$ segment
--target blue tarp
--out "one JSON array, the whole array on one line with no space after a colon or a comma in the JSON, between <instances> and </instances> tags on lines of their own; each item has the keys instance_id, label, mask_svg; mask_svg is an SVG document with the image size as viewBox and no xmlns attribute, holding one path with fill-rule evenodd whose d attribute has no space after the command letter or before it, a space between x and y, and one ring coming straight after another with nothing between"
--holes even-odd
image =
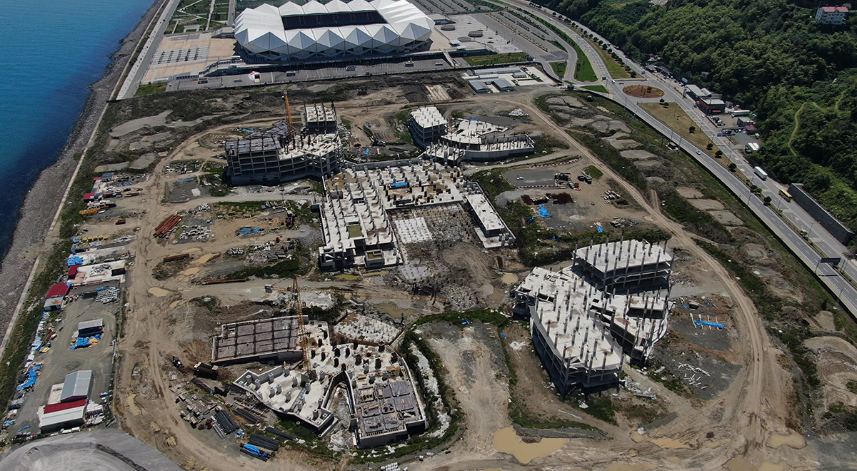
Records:
<instances>
[{"instance_id":1,"label":"blue tarp","mask_svg":"<svg viewBox=\"0 0 857 471\"><path fill-rule=\"evenodd\" d=\"M37 372L42 366L32 366L28 372L28 377L25 382L18 386L17 390L23 390L28 387L35 385L37 378Z\"/></svg>"},{"instance_id":2,"label":"blue tarp","mask_svg":"<svg viewBox=\"0 0 857 471\"><path fill-rule=\"evenodd\" d=\"M599 233L603 233L604 231L602 226L600 225L596 225L597 232Z\"/></svg>"},{"instance_id":3,"label":"blue tarp","mask_svg":"<svg viewBox=\"0 0 857 471\"><path fill-rule=\"evenodd\" d=\"M70 347L73 350L79 348L84 348L90 346L92 339L96 339L100 340L102 334L96 334L98 335L87 337L80 337L76 340L75 344Z\"/></svg>"},{"instance_id":4,"label":"blue tarp","mask_svg":"<svg viewBox=\"0 0 857 471\"><path fill-rule=\"evenodd\" d=\"M255 132L254 130L245 128L241 130L245 132L249 132L251 133Z\"/></svg>"},{"instance_id":5,"label":"blue tarp","mask_svg":"<svg viewBox=\"0 0 857 471\"><path fill-rule=\"evenodd\" d=\"M67 261L67 266L72 267L70 266L78 265L82 265L83 263L83 258L79 256L70 256Z\"/></svg>"},{"instance_id":6,"label":"blue tarp","mask_svg":"<svg viewBox=\"0 0 857 471\"><path fill-rule=\"evenodd\" d=\"M181 180L175 182L176 184L180 183L191 182L197 180L194 178L190 178Z\"/></svg>"},{"instance_id":7,"label":"blue tarp","mask_svg":"<svg viewBox=\"0 0 857 471\"><path fill-rule=\"evenodd\" d=\"M550 217L548 210L543 206L545 205L539 205L538 209L538 213L542 218L546 218Z\"/></svg>"},{"instance_id":8,"label":"blue tarp","mask_svg":"<svg viewBox=\"0 0 857 471\"><path fill-rule=\"evenodd\" d=\"M707 326L716 328L721 329L725 329L725 325L718 323L713 322L703 321L694 320L694 323L699 326Z\"/></svg>"},{"instance_id":9,"label":"blue tarp","mask_svg":"<svg viewBox=\"0 0 857 471\"><path fill-rule=\"evenodd\" d=\"M391 189L392 188L405 188L409 186L409 183L407 182L394 182L390 184Z\"/></svg>"}]
</instances>

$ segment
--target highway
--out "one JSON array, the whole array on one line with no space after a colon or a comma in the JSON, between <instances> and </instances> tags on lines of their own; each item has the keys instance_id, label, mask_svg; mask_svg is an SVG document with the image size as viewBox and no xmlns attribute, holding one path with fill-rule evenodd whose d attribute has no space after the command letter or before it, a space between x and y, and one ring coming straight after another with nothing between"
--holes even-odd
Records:
<instances>
[{"instance_id":1,"label":"highway","mask_svg":"<svg viewBox=\"0 0 857 471\"><path fill-rule=\"evenodd\" d=\"M698 128L706 133L737 166L739 170L754 184L763 189L762 198L753 194L741 178L727 169L702 149L683 139L679 139L679 146L702 165L746 205L821 281L853 316L857 318L857 289L834 267L820 262L823 257L842 257L841 269L851 277L857 280L857 266L845 256L845 248L828 233L794 202L787 202L777 195L781 186L769 178L764 181L754 174L753 169L742 154L731 148L726 138L717 136L718 129L677 89L678 83L670 79L652 76L616 49L622 60L646 80L634 82L653 85L664 90L666 100L677 103L696 123ZM537 16L548 20L563 30L577 42L592 64L598 76L608 78L601 83L609 90L612 99L667 137L674 136L677 132L640 107L636 99L628 99L622 90L623 84L611 79L606 66L598 53L574 29L559 21L546 10L535 9L522 2L516 2L517 6ZM807 232L813 244L820 249L820 253L782 218L787 218L796 227ZM762 200L763 196L772 196L772 206L766 206ZM782 217L774 209L782 211Z\"/></svg>"}]
</instances>

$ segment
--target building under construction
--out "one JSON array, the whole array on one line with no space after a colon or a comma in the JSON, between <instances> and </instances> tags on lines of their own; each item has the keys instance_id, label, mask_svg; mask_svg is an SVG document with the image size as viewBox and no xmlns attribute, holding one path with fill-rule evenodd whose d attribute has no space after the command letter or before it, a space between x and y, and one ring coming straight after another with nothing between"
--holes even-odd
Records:
<instances>
[{"instance_id":1,"label":"building under construction","mask_svg":"<svg viewBox=\"0 0 857 471\"><path fill-rule=\"evenodd\" d=\"M516 305L514 311L517 315L529 316L534 346L559 391L564 394L575 388L588 388L612 384L619 381L619 375L626 355L639 364L647 361L656 342L666 334L671 306L668 288L629 294L616 293L617 283L608 283L606 289L602 278L588 275L586 262L576 259L572 265L556 272L537 267L516 290ZM644 272L651 270L669 277L669 268L665 273L655 264L644 264ZM591 251L601 251L602 256L613 244L603 244L587 248ZM640 244L648 249L651 244L631 241ZM654 278L643 277L638 279L647 282ZM621 251L617 248L616 258ZM663 257L671 258L664 252ZM633 253L633 244L629 244Z\"/></svg>"},{"instance_id":2,"label":"building under construction","mask_svg":"<svg viewBox=\"0 0 857 471\"><path fill-rule=\"evenodd\" d=\"M302 351L299 344L300 326L297 316L282 317L238 322L220 325L220 333L212 338L211 364L219 365L257 361L296 361L302 357Z\"/></svg>"},{"instance_id":3,"label":"building under construction","mask_svg":"<svg viewBox=\"0 0 857 471\"><path fill-rule=\"evenodd\" d=\"M337 421L330 406L338 388L346 395L350 416L349 428L355 435L356 443L359 448L372 447L406 439L411 435L423 432L426 427L424 407L414 385L409 367L397 353L381 345L376 346L353 343L333 345L325 322L309 322L305 329L308 336L306 361L299 367L294 369L281 365L262 373L246 372L232 384L251 394L263 404L285 419L300 422L320 435L327 432Z\"/></svg>"},{"instance_id":4,"label":"building under construction","mask_svg":"<svg viewBox=\"0 0 857 471\"><path fill-rule=\"evenodd\" d=\"M513 157L529 155L535 152L535 144L527 134L506 135L508 128L473 119L459 119L451 127L435 107L427 106L412 111L408 126L416 144L426 148L425 157L445 164L456 165L463 161L493 161Z\"/></svg>"},{"instance_id":5,"label":"building under construction","mask_svg":"<svg viewBox=\"0 0 857 471\"><path fill-rule=\"evenodd\" d=\"M574 263L585 276L591 277L605 289L619 288L619 291L649 286L664 286L668 284L671 271L672 257L666 250L666 241L661 245L656 245L646 241L634 240L622 240L576 249Z\"/></svg>"},{"instance_id":6,"label":"building under construction","mask_svg":"<svg viewBox=\"0 0 857 471\"><path fill-rule=\"evenodd\" d=\"M407 263L406 255L398 249L399 244L432 240L432 235L422 218L398 218L393 225L393 215L411 209L429 206L460 205L467 209L475 220L474 230L483 247L489 249L514 245L515 238L476 183L465 181L459 169L446 167L434 162L417 162L381 164L379 163L354 166L330 178L324 178L325 199L320 206L322 235L325 243L319 250L319 265L324 270L339 270L354 267L371 269Z\"/></svg>"},{"instance_id":7,"label":"building under construction","mask_svg":"<svg viewBox=\"0 0 857 471\"><path fill-rule=\"evenodd\" d=\"M287 119L277 122L267 130L252 133L241 139L226 142L225 147L227 162L227 177L232 185L263 184L276 184L310 177L317 178L338 172L342 161L342 145L337 130L337 117L335 107L320 105L305 106L301 114L304 121L303 129L299 130L290 117L291 108L287 106Z\"/></svg>"}]
</instances>

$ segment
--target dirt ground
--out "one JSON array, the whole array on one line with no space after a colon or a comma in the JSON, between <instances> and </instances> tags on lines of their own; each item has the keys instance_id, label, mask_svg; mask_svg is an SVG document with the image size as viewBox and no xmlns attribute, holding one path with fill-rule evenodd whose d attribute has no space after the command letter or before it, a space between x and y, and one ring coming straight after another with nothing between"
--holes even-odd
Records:
<instances>
[{"instance_id":1,"label":"dirt ground","mask_svg":"<svg viewBox=\"0 0 857 471\"><path fill-rule=\"evenodd\" d=\"M815 457L798 443L776 447L766 445L774 434L785 435L791 377L777 363L781 353L770 341L750 300L719 264L694 244L688 232L659 212L659 203L625 183L530 102L542 90L474 98L447 108L466 109L480 116L499 116L498 111L522 108L530 116L514 129L541 130L569 143L565 156L579 155L604 172L603 182L615 181L615 190L638 206L623 216L654 224L674 234L670 246L681 247L688 265L676 265L683 296L718 295L729 309L726 332L694 330L682 316L677 322L689 345L719 361L735 365L709 400L679 395L651 377L650 371L626 369L627 376L659 397L655 403L621 397L617 426L596 420L583 410L560 402L549 387L522 328L503 339L521 379L524 403L537 417L562 419L596 426L609 440L573 439L555 453L533 461L532 468L645 469L658 466L670 469L720 469L728 463L734 469L754 469L779 463L808 468ZM221 163L216 146L199 146L199 142L213 142L237 127L233 124L189 138L154 167L147 180L139 185L144 194L122 202L122 211L136 214L127 225L141 228L131 247L136 257L127 286L129 310L125 337L118 343L122 362L118 370L115 408L125 430L162 451L186 469L256 468L258 462L190 427L180 417L167 377L173 353L197 360L205 356L208 337L218 322L266 313L248 308L248 300L264 300L264 279L243 284L202 286L194 281L203 274L225 272L234 261L225 255L227 249L271 240L272 233L252 242L235 237L234 230L242 225L265 225L260 214L213 221L214 240L172 244L150 237L154 227L172 213L224 200L234 202L284 199L282 194L242 189L221 198L199 196L183 203L161 204L168 183L188 176L162 172L170 160L192 158ZM410 464L411 469L524 469L521 465L492 447L493 434L512 423L508 413L509 391L499 336L492 326L431 326L430 344L444 360L452 386L466 413L467 427L463 439L452 446L450 454L436 455L426 462ZM452 287L460 287L462 303L467 291L478 293L474 305L503 307L509 285L502 281L504 273L527 274L511 253L487 254L478 248L460 244L454 251L433 249L420 257L442 256L442 265L466 282L450 282L446 297L456 296ZM330 286L353 289L349 298L390 314L407 312L409 317L443 309L425 298L404 294L409 285L400 274L390 270L386 275L350 274L352 280L314 273L300 283L318 291ZM380 125L405 104L426 96L425 88L397 95L386 88L367 88L364 95L357 86L352 101L336 105L342 116L353 116L356 123L377 120ZM333 463L310 461L302 453L283 449L265 469L328 469L341 467ZM162 282L150 275L165 256L191 252L192 263L179 274ZM618 120L577 116L612 134L624 132ZM222 311L199 308L191 299L218 298ZM610 204L603 204L586 217L609 218ZM311 199L311 194L284 195L287 200ZM106 232L111 220L94 224ZM589 190L593 199L605 190ZM642 436L630 427L644 426ZM496 255L500 255L504 268L498 266Z\"/></svg>"}]
</instances>

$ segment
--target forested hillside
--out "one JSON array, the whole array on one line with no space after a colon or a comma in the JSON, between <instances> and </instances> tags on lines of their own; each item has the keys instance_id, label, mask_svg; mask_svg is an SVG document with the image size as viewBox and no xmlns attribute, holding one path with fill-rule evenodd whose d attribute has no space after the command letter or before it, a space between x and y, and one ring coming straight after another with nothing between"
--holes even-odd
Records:
<instances>
[{"instance_id":1,"label":"forested hillside","mask_svg":"<svg viewBox=\"0 0 857 471\"><path fill-rule=\"evenodd\" d=\"M852 12L846 26L819 26L814 20L816 2L724 0L669 0L666 5L656 6L645 0L626 2L619 0L541 0L542 4L583 23L607 38L638 62L649 54L658 54L666 65L693 81L723 94L729 99L757 111L759 127L765 140L762 151L756 157L769 172L782 182L804 182L809 190L833 212L853 228L857 229L857 86L857 12ZM710 74L707 81L702 80L702 71Z\"/></svg>"}]
</instances>

